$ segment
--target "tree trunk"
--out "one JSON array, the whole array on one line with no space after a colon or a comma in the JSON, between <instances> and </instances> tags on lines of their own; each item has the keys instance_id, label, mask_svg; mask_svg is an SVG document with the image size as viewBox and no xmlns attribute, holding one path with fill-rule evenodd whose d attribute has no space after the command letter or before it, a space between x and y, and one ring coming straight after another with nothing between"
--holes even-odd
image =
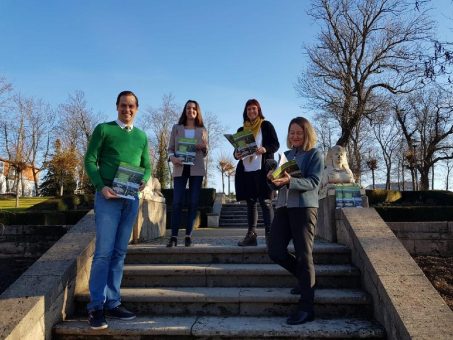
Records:
<instances>
[{"instance_id":1,"label":"tree trunk","mask_svg":"<svg viewBox=\"0 0 453 340\"><path fill-rule=\"evenodd\" d=\"M24 197L25 195L25 187L23 175L23 172L20 172L20 176L21 190L21 196Z\"/></svg>"},{"instance_id":2,"label":"tree trunk","mask_svg":"<svg viewBox=\"0 0 453 340\"><path fill-rule=\"evenodd\" d=\"M15 207L18 208L19 206L19 180L18 173L16 172L14 181L15 183L15 192L16 198Z\"/></svg>"},{"instance_id":3,"label":"tree trunk","mask_svg":"<svg viewBox=\"0 0 453 340\"><path fill-rule=\"evenodd\" d=\"M36 171L34 167L34 165L32 169L33 175L34 184L35 190L35 196L38 196L38 192L39 190L37 174L39 173L39 170Z\"/></svg>"},{"instance_id":4,"label":"tree trunk","mask_svg":"<svg viewBox=\"0 0 453 340\"><path fill-rule=\"evenodd\" d=\"M420 177L419 190L429 190L429 169L422 168L421 170L420 168Z\"/></svg>"}]
</instances>

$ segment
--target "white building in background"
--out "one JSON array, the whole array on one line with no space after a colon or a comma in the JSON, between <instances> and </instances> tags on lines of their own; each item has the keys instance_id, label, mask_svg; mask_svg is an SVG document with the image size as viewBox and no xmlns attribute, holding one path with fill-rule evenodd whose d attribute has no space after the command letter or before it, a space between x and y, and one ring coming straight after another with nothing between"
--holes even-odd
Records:
<instances>
[{"instance_id":1,"label":"white building in background","mask_svg":"<svg viewBox=\"0 0 453 340\"><path fill-rule=\"evenodd\" d=\"M15 169L11 166L11 162L8 160L0 158L0 194L15 193L14 181L15 175ZM22 195L22 184L24 189L24 196L36 196L36 192L34 182L33 173L33 169L31 165L27 165L26 169L22 173L22 180L19 180L19 194Z\"/></svg>"}]
</instances>

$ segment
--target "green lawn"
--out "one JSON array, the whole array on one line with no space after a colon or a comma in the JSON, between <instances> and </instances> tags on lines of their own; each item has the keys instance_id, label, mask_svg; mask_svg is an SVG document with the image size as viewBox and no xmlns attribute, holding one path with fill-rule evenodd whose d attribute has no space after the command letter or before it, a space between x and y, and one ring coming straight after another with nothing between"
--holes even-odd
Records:
<instances>
[{"instance_id":1,"label":"green lawn","mask_svg":"<svg viewBox=\"0 0 453 340\"><path fill-rule=\"evenodd\" d=\"M22 197L20 198L19 199L19 210L24 210L29 208L37 204L53 198L55 197ZM6 210L10 211L15 210L16 200L15 198L0 198L0 210Z\"/></svg>"}]
</instances>

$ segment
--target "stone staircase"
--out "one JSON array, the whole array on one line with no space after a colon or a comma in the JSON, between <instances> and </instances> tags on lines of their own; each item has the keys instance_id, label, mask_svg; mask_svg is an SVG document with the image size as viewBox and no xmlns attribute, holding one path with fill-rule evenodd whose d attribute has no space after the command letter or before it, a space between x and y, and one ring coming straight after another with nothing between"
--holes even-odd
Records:
<instances>
[{"instance_id":1,"label":"stone staircase","mask_svg":"<svg viewBox=\"0 0 453 340\"><path fill-rule=\"evenodd\" d=\"M235 228L247 226L248 222L247 221L247 205L242 202L240 203L229 203L223 204L221 210L219 220L219 227L228 227ZM260 205L258 203L258 222L257 227L263 227L263 223L262 212Z\"/></svg>"},{"instance_id":2,"label":"stone staircase","mask_svg":"<svg viewBox=\"0 0 453 340\"><path fill-rule=\"evenodd\" d=\"M314 251L317 282L315 297L315 307L316 319L312 322L296 326L285 325L285 318L297 304L298 298L289 293L290 288L296 285L296 280L283 269L269 261L264 243L264 236L259 236L259 246L242 248L234 245L243 235L244 229L198 229L194 233L194 247L166 248L164 239L129 247L123 278L122 299L123 304L138 314L137 319L130 321L108 320L109 329L96 331L90 329L86 320L85 306L89 298L88 291L76 297L75 315L54 327L53 334L54 339L131 339L255 339L259 338L284 339L301 339L386 338L383 328L372 319L372 308L370 298L360 287L360 273L350 262L350 251L341 245L316 241Z\"/></svg>"}]
</instances>

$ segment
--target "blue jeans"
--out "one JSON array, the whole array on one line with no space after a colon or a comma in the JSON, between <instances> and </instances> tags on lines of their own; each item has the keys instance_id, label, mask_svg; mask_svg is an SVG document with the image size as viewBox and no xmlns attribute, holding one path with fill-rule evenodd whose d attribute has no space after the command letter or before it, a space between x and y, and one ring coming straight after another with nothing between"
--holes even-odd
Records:
<instances>
[{"instance_id":1,"label":"blue jeans","mask_svg":"<svg viewBox=\"0 0 453 340\"><path fill-rule=\"evenodd\" d=\"M139 204L138 197L134 200L120 198L116 199L105 199L102 193L98 191L95 197L95 207L96 241L89 282L90 298L90 302L87 307L89 311L101 309L111 309L116 307L121 304L120 299L120 287L123 274L124 261L133 226L136 220Z\"/></svg>"},{"instance_id":2,"label":"blue jeans","mask_svg":"<svg viewBox=\"0 0 453 340\"><path fill-rule=\"evenodd\" d=\"M204 176L190 176L190 171L184 170L182 176L174 177L174 186L173 201L171 219L172 236L177 236L180 224L182 209L184 201L185 191L187 181L189 181L189 196L187 221L186 230L186 235L190 236L192 232L194 223L196 216L203 177Z\"/></svg>"}]
</instances>

